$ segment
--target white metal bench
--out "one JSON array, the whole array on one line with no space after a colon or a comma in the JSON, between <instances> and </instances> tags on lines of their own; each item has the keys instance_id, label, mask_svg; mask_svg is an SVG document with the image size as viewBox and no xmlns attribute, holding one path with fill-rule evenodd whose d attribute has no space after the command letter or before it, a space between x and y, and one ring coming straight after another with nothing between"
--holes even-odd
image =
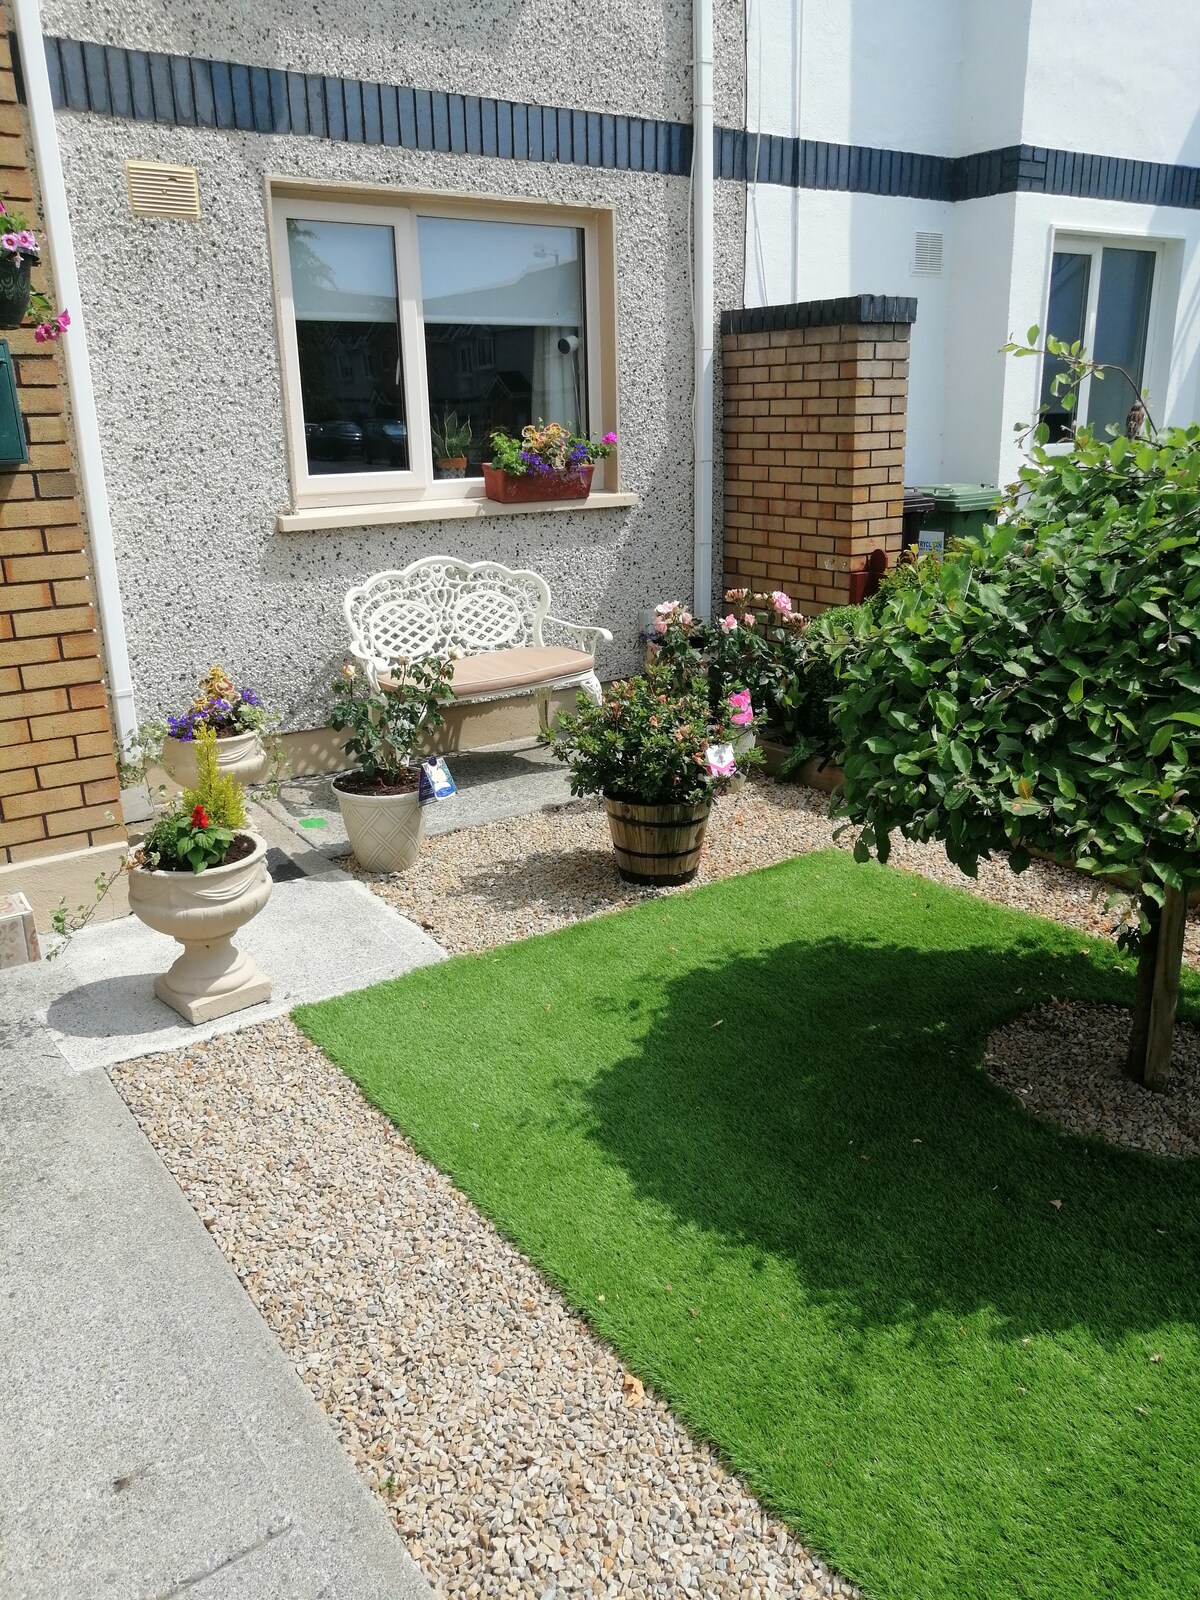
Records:
<instances>
[{"instance_id":1,"label":"white metal bench","mask_svg":"<svg viewBox=\"0 0 1200 1600\"><path fill-rule=\"evenodd\" d=\"M474 704L520 696L537 696L541 725L546 726L550 693L577 686L599 703L601 693L595 658L599 643L613 640L610 630L565 622L550 615L550 591L545 579L533 571L509 569L495 562L468 563L444 555L418 560L402 570L380 572L346 593L343 610L351 635L351 651L363 664L373 686L387 680L389 667L399 659L429 656L452 660L452 692L457 703ZM547 627L568 642L560 646L545 642Z\"/></svg>"}]
</instances>

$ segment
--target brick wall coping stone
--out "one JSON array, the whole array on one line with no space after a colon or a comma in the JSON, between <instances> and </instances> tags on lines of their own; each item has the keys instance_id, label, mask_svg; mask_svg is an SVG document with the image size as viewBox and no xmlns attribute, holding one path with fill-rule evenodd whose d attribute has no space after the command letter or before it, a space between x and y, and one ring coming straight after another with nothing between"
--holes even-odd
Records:
<instances>
[{"instance_id":1,"label":"brick wall coping stone","mask_svg":"<svg viewBox=\"0 0 1200 1600\"><path fill-rule=\"evenodd\" d=\"M915 297L905 297L859 294L791 304L726 310L721 313L721 331L723 335L791 330L819 326L843 325L910 324L916 321L917 303Z\"/></svg>"}]
</instances>

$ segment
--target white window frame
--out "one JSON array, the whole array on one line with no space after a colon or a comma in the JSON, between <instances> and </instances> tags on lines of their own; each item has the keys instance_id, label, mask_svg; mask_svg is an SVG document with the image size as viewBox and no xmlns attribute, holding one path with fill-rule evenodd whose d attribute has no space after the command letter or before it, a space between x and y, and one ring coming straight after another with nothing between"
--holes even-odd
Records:
<instances>
[{"instance_id":1,"label":"white window frame","mask_svg":"<svg viewBox=\"0 0 1200 1600\"><path fill-rule=\"evenodd\" d=\"M615 284L612 262L613 225L610 210L478 197L451 197L418 192L339 190L331 198L329 185L300 185L284 180L268 184L271 242L286 433L294 508L297 512L327 508L484 501L483 479L437 480L433 478L417 222L420 216L442 216L480 221L533 222L581 229L583 245L585 338L589 427L617 428ZM391 225L393 231L410 470L313 475L308 468L287 226L288 219ZM597 463L597 487L616 491L616 460Z\"/></svg>"},{"instance_id":2,"label":"white window frame","mask_svg":"<svg viewBox=\"0 0 1200 1600\"><path fill-rule=\"evenodd\" d=\"M1089 255L1090 261L1082 340L1083 349L1090 358L1094 353L1102 258L1105 248L1128 249L1153 254L1154 260L1143 372L1140 391L1150 395L1152 403L1166 392L1168 372L1159 373L1158 323L1163 303L1165 242L1161 239L1115 234L1082 232L1073 228L1052 231L1046 270L1043 327L1048 327L1050 288L1054 253ZM1072 415L1076 426L1086 424L1093 379L1088 375L1082 380ZM1070 449L1070 438L1065 438L1049 448ZM1044 361L1039 364L1038 397L1042 392ZM1103 379L1106 384L1114 381L1127 388L1118 374ZM1129 406L1134 403L1134 394L1129 392Z\"/></svg>"}]
</instances>

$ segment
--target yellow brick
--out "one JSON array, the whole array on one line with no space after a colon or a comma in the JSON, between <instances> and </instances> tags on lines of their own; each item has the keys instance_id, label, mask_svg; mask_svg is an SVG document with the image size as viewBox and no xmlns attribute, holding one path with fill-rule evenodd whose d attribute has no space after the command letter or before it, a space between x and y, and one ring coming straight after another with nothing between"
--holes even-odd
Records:
<instances>
[{"instance_id":1,"label":"yellow brick","mask_svg":"<svg viewBox=\"0 0 1200 1600\"><path fill-rule=\"evenodd\" d=\"M70 738L79 734L108 729L109 723L106 708L69 711L31 719L30 727L34 740L50 740L60 738Z\"/></svg>"},{"instance_id":2,"label":"yellow brick","mask_svg":"<svg viewBox=\"0 0 1200 1600\"><path fill-rule=\"evenodd\" d=\"M66 606L87 603L92 599L92 588L88 578L79 578L53 583L54 602L56 606Z\"/></svg>"},{"instance_id":3,"label":"yellow brick","mask_svg":"<svg viewBox=\"0 0 1200 1600\"><path fill-rule=\"evenodd\" d=\"M4 574L8 583L17 584L46 579L67 579L84 577L87 573L87 562L82 552L7 558L4 563Z\"/></svg>"},{"instance_id":4,"label":"yellow brick","mask_svg":"<svg viewBox=\"0 0 1200 1600\"><path fill-rule=\"evenodd\" d=\"M101 679L101 667L98 659L85 657L74 661L50 660L42 664L31 664L21 667L22 686L27 689L95 682Z\"/></svg>"},{"instance_id":5,"label":"yellow brick","mask_svg":"<svg viewBox=\"0 0 1200 1600\"><path fill-rule=\"evenodd\" d=\"M56 813L45 818L47 834L56 835L105 826L113 826L117 817L112 805L97 805L74 810Z\"/></svg>"},{"instance_id":6,"label":"yellow brick","mask_svg":"<svg viewBox=\"0 0 1200 1600\"><path fill-rule=\"evenodd\" d=\"M14 797L5 803L5 813L7 817L15 819L34 816L48 816L54 813L79 809L83 798L80 786L74 784L52 790L41 789Z\"/></svg>"},{"instance_id":7,"label":"yellow brick","mask_svg":"<svg viewBox=\"0 0 1200 1600\"><path fill-rule=\"evenodd\" d=\"M36 767L43 763L49 763L71 759L75 753L71 738L62 737L34 742L25 741L0 747L0 771L12 770L19 767Z\"/></svg>"},{"instance_id":8,"label":"yellow brick","mask_svg":"<svg viewBox=\"0 0 1200 1600\"><path fill-rule=\"evenodd\" d=\"M78 512L72 500L28 501L15 501L7 498L0 506L0 528L11 528L48 527L78 522Z\"/></svg>"},{"instance_id":9,"label":"yellow brick","mask_svg":"<svg viewBox=\"0 0 1200 1600\"><path fill-rule=\"evenodd\" d=\"M108 750L106 754L38 767L38 776L43 787L57 788L67 784L82 784L113 777L116 769L112 752Z\"/></svg>"},{"instance_id":10,"label":"yellow brick","mask_svg":"<svg viewBox=\"0 0 1200 1600\"><path fill-rule=\"evenodd\" d=\"M90 606L78 606L22 612L13 616L14 635L19 638L37 637L52 634L75 634L93 631L96 623L94 613Z\"/></svg>"}]
</instances>

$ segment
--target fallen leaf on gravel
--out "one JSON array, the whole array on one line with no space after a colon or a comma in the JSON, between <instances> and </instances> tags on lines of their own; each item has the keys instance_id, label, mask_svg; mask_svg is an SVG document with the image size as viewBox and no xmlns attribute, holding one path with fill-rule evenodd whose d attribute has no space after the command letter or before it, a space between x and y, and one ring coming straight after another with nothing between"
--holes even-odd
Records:
<instances>
[{"instance_id":1,"label":"fallen leaf on gravel","mask_svg":"<svg viewBox=\"0 0 1200 1600\"><path fill-rule=\"evenodd\" d=\"M644 1402L644 1386L640 1379L627 1372L622 1379L626 1406L633 1408L640 1408Z\"/></svg>"}]
</instances>

